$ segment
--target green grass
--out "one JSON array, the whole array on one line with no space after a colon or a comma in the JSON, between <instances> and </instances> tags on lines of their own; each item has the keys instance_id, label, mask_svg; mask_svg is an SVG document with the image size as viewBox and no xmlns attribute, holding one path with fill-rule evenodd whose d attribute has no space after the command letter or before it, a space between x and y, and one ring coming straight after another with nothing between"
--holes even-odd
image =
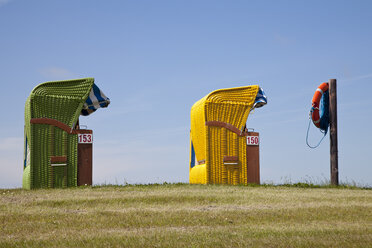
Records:
<instances>
[{"instance_id":1,"label":"green grass","mask_svg":"<svg viewBox=\"0 0 372 248\"><path fill-rule=\"evenodd\" d=\"M333 187L312 185L307 183L282 186L265 185L261 186L235 186L172 184L154 185L101 186L63 189L42 190L0 189L0 247L372 247L372 190L351 186Z\"/></svg>"}]
</instances>

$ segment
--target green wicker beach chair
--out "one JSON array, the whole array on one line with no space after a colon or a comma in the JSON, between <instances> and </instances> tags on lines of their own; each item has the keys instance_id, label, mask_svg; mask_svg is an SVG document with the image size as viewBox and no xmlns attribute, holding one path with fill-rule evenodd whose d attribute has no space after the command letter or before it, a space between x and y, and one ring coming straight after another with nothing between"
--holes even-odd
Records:
<instances>
[{"instance_id":1,"label":"green wicker beach chair","mask_svg":"<svg viewBox=\"0 0 372 248\"><path fill-rule=\"evenodd\" d=\"M42 83L33 89L25 104L25 152L23 178L23 188L29 189L38 188L61 187L77 186L77 156L78 136L79 130L75 130L75 126L94 84L94 78L86 78L84 79L50 82Z\"/></svg>"}]
</instances>

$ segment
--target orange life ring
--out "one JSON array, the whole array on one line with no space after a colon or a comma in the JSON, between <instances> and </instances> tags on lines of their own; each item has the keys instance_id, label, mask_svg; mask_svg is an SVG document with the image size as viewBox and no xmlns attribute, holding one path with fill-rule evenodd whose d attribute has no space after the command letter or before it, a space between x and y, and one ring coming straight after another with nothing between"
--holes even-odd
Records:
<instances>
[{"instance_id":1,"label":"orange life ring","mask_svg":"<svg viewBox=\"0 0 372 248\"><path fill-rule=\"evenodd\" d=\"M327 82L323 82L325 83L320 84L316 91L315 91L314 95L312 99L312 115L311 113L312 120L315 126L319 128L320 128L320 123L319 108L320 100L322 97L323 93L327 91L329 87L328 83Z\"/></svg>"}]
</instances>

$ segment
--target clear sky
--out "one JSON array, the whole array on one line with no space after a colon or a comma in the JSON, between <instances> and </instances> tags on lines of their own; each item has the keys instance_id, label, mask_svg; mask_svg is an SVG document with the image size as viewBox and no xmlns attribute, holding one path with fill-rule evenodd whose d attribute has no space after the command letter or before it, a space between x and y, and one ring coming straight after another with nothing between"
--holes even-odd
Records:
<instances>
[{"instance_id":1,"label":"clear sky","mask_svg":"<svg viewBox=\"0 0 372 248\"><path fill-rule=\"evenodd\" d=\"M0 0L0 78L2 102L0 128L0 188L22 187L24 106L26 98L37 84L47 81L91 77L111 100L111 105L106 109L101 109L88 117L81 117L80 121L94 131L93 180L95 184L110 183L126 183L188 182L190 110L194 102L216 89L258 84L265 90L269 103L249 116L247 125L260 133L261 182L273 183L305 181L322 182L329 180L329 137L315 150L308 148L305 142L311 99L318 85L332 78L337 78L338 95L339 169L340 181L372 186L372 116L372 27L372 1L279 1L259 1L177 0L159 1L37 0ZM310 142L315 144L323 135L312 126L310 130Z\"/></svg>"}]
</instances>

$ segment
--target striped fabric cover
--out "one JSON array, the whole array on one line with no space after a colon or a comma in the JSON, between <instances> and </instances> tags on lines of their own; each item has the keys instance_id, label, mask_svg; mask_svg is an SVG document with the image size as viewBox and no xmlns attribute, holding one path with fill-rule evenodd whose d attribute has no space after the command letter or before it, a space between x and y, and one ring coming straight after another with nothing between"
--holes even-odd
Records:
<instances>
[{"instance_id":1,"label":"striped fabric cover","mask_svg":"<svg viewBox=\"0 0 372 248\"><path fill-rule=\"evenodd\" d=\"M99 108L103 108L107 107L110 103L110 99L107 97L105 95L98 87L95 83L93 86L85 103L84 103L82 111L81 110L81 115L86 116L87 116L94 112Z\"/></svg>"},{"instance_id":2,"label":"striped fabric cover","mask_svg":"<svg viewBox=\"0 0 372 248\"><path fill-rule=\"evenodd\" d=\"M252 109L257 108L259 108L267 104L267 98L262 88L260 87L256 96L256 98Z\"/></svg>"}]
</instances>

